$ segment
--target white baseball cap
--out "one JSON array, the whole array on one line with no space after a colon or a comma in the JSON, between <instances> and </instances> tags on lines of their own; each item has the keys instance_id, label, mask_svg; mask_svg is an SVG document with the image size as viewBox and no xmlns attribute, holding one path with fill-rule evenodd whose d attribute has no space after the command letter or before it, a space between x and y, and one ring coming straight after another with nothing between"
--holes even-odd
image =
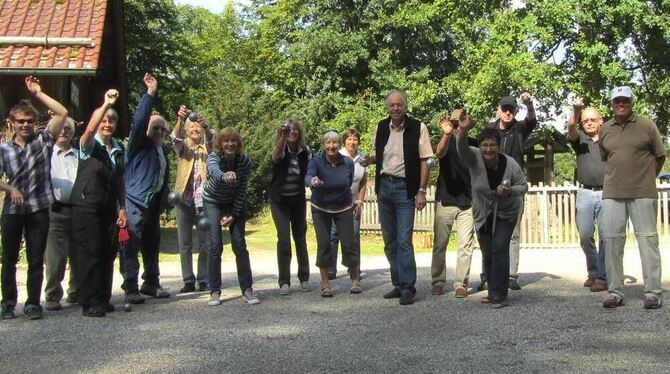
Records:
<instances>
[{"instance_id":1,"label":"white baseball cap","mask_svg":"<svg viewBox=\"0 0 670 374\"><path fill-rule=\"evenodd\" d=\"M611 100L614 100L615 98L622 97L628 98L632 100L633 98L633 93L631 87L627 86L621 86L613 89L611 95Z\"/></svg>"}]
</instances>

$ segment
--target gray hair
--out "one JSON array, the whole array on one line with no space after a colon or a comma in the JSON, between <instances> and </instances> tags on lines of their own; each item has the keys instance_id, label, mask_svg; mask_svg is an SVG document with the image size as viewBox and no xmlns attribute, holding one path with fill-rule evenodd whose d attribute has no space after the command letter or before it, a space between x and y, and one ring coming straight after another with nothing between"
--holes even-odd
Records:
<instances>
[{"instance_id":1,"label":"gray hair","mask_svg":"<svg viewBox=\"0 0 670 374\"><path fill-rule=\"evenodd\" d=\"M385 100L385 107L388 108L388 101L390 96L394 94L398 94L402 97L404 102L405 108L406 110L408 103L407 96L404 91L398 90L392 90L386 95Z\"/></svg>"},{"instance_id":2,"label":"gray hair","mask_svg":"<svg viewBox=\"0 0 670 374\"><path fill-rule=\"evenodd\" d=\"M339 145L341 143L339 134L336 131L330 130L326 132L323 137L323 144L330 140L336 141Z\"/></svg>"}]
</instances>

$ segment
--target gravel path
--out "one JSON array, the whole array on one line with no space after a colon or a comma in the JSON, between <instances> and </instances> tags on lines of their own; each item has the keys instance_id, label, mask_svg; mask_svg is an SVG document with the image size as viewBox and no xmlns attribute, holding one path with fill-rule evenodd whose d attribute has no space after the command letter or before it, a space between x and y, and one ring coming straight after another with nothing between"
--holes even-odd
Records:
<instances>
[{"instance_id":1,"label":"gravel path","mask_svg":"<svg viewBox=\"0 0 670 374\"><path fill-rule=\"evenodd\" d=\"M601 306L605 293L591 293L581 285L585 278L584 256L579 249L522 250L521 291L510 291L510 306L494 311L479 302L480 294L474 294L465 299L455 299L452 292L444 296L430 296L430 254L417 255L419 270L417 302L411 306L399 306L396 300L385 300L380 296L391 288L385 257L366 257L363 261L363 294L348 294L349 281L342 277L333 282L335 297L323 300L316 291L280 296L276 284L276 257L271 253L251 254L256 290L263 293L261 305L251 306L243 303L240 297L230 251L226 247L224 268L224 302L218 307L206 307L207 294L173 295L181 285L178 263L162 264L162 282L172 290L173 297L163 300L149 300L129 313L118 311L100 319L81 317L79 307L69 306L58 312L46 312L43 321L28 321L20 314L16 320L0 321L0 372L80 373L105 372L123 373L240 372L314 373L329 372L597 372L621 371L634 372L668 372L670 344L666 330L670 320L670 304L657 311L642 310L643 287L637 250L630 247L626 253L626 273L637 279L627 286L627 305L616 310L605 310ZM453 275L455 253L448 253L449 276ZM479 274L480 257L478 251L473 261L473 274ZM119 304L123 301L116 281L113 302ZM663 253L664 269L670 269L670 250ZM317 273L312 273L312 285L318 289ZM22 284L19 299L26 298Z\"/></svg>"}]
</instances>

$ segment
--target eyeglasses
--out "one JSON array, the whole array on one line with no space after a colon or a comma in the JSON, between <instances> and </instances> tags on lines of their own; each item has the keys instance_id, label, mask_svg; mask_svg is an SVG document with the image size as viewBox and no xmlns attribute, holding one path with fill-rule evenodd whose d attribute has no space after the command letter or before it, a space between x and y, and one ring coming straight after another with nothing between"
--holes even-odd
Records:
<instances>
[{"instance_id":1,"label":"eyeglasses","mask_svg":"<svg viewBox=\"0 0 670 374\"><path fill-rule=\"evenodd\" d=\"M600 118L583 118L582 121L584 123L593 123L597 122Z\"/></svg>"},{"instance_id":2,"label":"eyeglasses","mask_svg":"<svg viewBox=\"0 0 670 374\"><path fill-rule=\"evenodd\" d=\"M514 107L508 106L504 106L502 107L501 108L501 112L515 113L514 112Z\"/></svg>"},{"instance_id":3,"label":"eyeglasses","mask_svg":"<svg viewBox=\"0 0 670 374\"><path fill-rule=\"evenodd\" d=\"M165 127L161 126L155 126L151 128L153 130L151 131L161 132L165 132L168 130Z\"/></svg>"},{"instance_id":4,"label":"eyeglasses","mask_svg":"<svg viewBox=\"0 0 670 374\"><path fill-rule=\"evenodd\" d=\"M24 125L22 124L34 125L35 122L34 119L14 119L13 122L17 123L15 124Z\"/></svg>"},{"instance_id":5,"label":"eyeglasses","mask_svg":"<svg viewBox=\"0 0 670 374\"><path fill-rule=\"evenodd\" d=\"M620 97L612 99L612 103L615 105L624 104L630 104L631 102L631 100L627 98Z\"/></svg>"}]
</instances>

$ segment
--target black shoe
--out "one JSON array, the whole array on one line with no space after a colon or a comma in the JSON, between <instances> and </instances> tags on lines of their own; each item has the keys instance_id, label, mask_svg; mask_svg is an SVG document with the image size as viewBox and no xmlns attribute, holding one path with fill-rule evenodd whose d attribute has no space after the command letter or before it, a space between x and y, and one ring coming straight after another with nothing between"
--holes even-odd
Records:
<instances>
[{"instance_id":1,"label":"black shoe","mask_svg":"<svg viewBox=\"0 0 670 374\"><path fill-rule=\"evenodd\" d=\"M78 297L79 296L70 294L70 295L67 296L65 302L69 304L78 304Z\"/></svg>"},{"instance_id":2,"label":"black shoe","mask_svg":"<svg viewBox=\"0 0 670 374\"><path fill-rule=\"evenodd\" d=\"M109 302L104 302L100 305L103 310L107 313L115 312L115 306Z\"/></svg>"},{"instance_id":3,"label":"black shoe","mask_svg":"<svg viewBox=\"0 0 670 374\"><path fill-rule=\"evenodd\" d=\"M169 292L165 291L162 287L158 286L159 287L149 286L143 285L140 289L139 293L156 298L167 298L170 296Z\"/></svg>"},{"instance_id":4,"label":"black shoe","mask_svg":"<svg viewBox=\"0 0 670 374\"><path fill-rule=\"evenodd\" d=\"M390 291L388 292L383 295L383 298L386 299L400 298L401 296L401 292L400 288L395 287Z\"/></svg>"},{"instance_id":5,"label":"black shoe","mask_svg":"<svg viewBox=\"0 0 670 374\"><path fill-rule=\"evenodd\" d=\"M485 281L483 281L477 286L476 290L479 292L484 291L488 289L487 284Z\"/></svg>"},{"instance_id":6,"label":"black shoe","mask_svg":"<svg viewBox=\"0 0 670 374\"><path fill-rule=\"evenodd\" d=\"M185 283L183 287L181 288L179 292L182 293L191 293L196 291L195 285L192 283Z\"/></svg>"},{"instance_id":7,"label":"black shoe","mask_svg":"<svg viewBox=\"0 0 670 374\"><path fill-rule=\"evenodd\" d=\"M1 309L0 316L1 319L6 320L13 319L15 318L14 307L15 306L9 305L3 305Z\"/></svg>"},{"instance_id":8,"label":"black shoe","mask_svg":"<svg viewBox=\"0 0 670 374\"><path fill-rule=\"evenodd\" d=\"M514 290L520 290L521 288L521 286L519 284L517 279L515 278L509 278L509 289Z\"/></svg>"},{"instance_id":9,"label":"black shoe","mask_svg":"<svg viewBox=\"0 0 670 374\"><path fill-rule=\"evenodd\" d=\"M32 320L42 319L42 307L38 305L30 304L26 304L24 307L23 311L26 316L27 319Z\"/></svg>"},{"instance_id":10,"label":"black shoe","mask_svg":"<svg viewBox=\"0 0 670 374\"><path fill-rule=\"evenodd\" d=\"M82 309L82 316L91 317L104 317L106 314L104 309L103 306L97 305L95 305L90 307Z\"/></svg>"},{"instance_id":11,"label":"black shoe","mask_svg":"<svg viewBox=\"0 0 670 374\"><path fill-rule=\"evenodd\" d=\"M131 292L126 295L125 298L125 303L134 304L142 304L145 302L145 298L140 295L136 290L135 292Z\"/></svg>"},{"instance_id":12,"label":"black shoe","mask_svg":"<svg viewBox=\"0 0 670 374\"><path fill-rule=\"evenodd\" d=\"M208 286L207 282L200 282L198 286L198 291L201 292L205 292L210 290L209 286Z\"/></svg>"},{"instance_id":13,"label":"black shoe","mask_svg":"<svg viewBox=\"0 0 670 374\"><path fill-rule=\"evenodd\" d=\"M401 294L399 301L400 306L401 305L410 305L414 303L414 293L413 293L409 290L403 290Z\"/></svg>"}]
</instances>

